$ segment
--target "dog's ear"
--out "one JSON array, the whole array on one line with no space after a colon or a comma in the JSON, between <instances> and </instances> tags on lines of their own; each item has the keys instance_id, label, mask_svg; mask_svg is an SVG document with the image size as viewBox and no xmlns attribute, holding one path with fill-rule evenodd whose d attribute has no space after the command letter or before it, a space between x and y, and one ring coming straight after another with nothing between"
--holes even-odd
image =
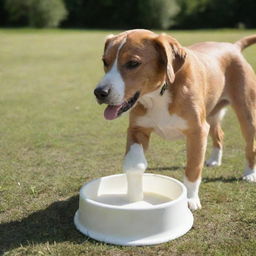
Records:
<instances>
[{"instance_id":1,"label":"dog's ear","mask_svg":"<svg viewBox=\"0 0 256 256\"><path fill-rule=\"evenodd\" d=\"M105 52L107 48L108 47L110 42L111 42L111 39L115 37L113 36L115 35L111 34L109 35L105 38L105 42L104 51Z\"/></svg>"},{"instance_id":2,"label":"dog's ear","mask_svg":"<svg viewBox=\"0 0 256 256\"><path fill-rule=\"evenodd\" d=\"M166 68L166 75L167 81L170 85L174 82L175 78L175 73L181 68L185 61L186 56L186 52L184 48L180 45L178 41L172 37L165 34L162 34L155 38L155 43L160 55L160 58L162 62Z\"/></svg>"}]
</instances>

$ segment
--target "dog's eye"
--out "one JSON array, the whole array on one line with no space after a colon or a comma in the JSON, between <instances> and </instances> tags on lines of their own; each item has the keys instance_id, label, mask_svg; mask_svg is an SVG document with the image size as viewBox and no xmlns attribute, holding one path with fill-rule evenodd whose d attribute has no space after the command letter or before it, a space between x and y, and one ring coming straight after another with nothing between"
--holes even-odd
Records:
<instances>
[{"instance_id":1,"label":"dog's eye","mask_svg":"<svg viewBox=\"0 0 256 256\"><path fill-rule=\"evenodd\" d=\"M131 69L137 68L141 63L137 61L131 60L133 61L129 61L125 64L126 68Z\"/></svg>"}]
</instances>

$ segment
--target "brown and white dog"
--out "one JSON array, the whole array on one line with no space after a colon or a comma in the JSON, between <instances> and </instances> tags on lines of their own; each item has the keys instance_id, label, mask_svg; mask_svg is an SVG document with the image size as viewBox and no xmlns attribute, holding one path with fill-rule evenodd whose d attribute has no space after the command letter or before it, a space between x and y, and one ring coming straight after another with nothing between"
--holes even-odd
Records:
<instances>
[{"instance_id":1,"label":"brown and white dog","mask_svg":"<svg viewBox=\"0 0 256 256\"><path fill-rule=\"evenodd\" d=\"M112 120L118 117L124 112L130 109L129 125L127 137L127 147L123 167L125 173L138 169L145 171L147 164L144 153L148 146L151 132L155 132L165 139L170 139L185 136L187 151L187 164L185 170L184 183L188 191L188 205L193 211L202 207L198 195L207 142L208 132L213 139L213 149L210 159L206 162L208 166L217 166L221 164L223 135L220 123L226 106L230 104L236 112L246 144L246 156L247 164L243 179L252 182L256 182L256 75L241 53L244 48L256 42L256 35L243 38L235 43L209 42L198 43L188 47L181 46L179 42L171 36L164 34L159 35L147 30L131 30L115 35L107 36L103 57L105 75L99 83L94 92L99 103L109 104L104 113L105 119Z\"/></svg>"}]
</instances>

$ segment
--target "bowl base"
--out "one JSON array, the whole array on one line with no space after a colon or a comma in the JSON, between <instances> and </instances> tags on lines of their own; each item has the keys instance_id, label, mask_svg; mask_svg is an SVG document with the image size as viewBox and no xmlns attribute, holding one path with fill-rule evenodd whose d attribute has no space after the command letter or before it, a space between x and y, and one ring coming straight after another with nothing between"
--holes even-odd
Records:
<instances>
[{"instance_id":1,"label":"bowl base","mask_svg":"<svg viewBox=\"0 0 256 256\"><path fill-rule=\"evenodd\" d=\"M164 243L175 239L184 235L192 228L193 224L193 216L191 212L189 210L188 215L188 219L187 220L188 224L187 226L180 229L172 230L168 232L143 238L143 239L137 239L130 240L118 239L117 237L113 237L110 235L106 236L88 229L80 223L79 218L79 210L76 211L74 218L74 223L77 229L83 234L95 240L106 243L124 246L139 246L154 245Z\"/></svg>"}]
</instances>

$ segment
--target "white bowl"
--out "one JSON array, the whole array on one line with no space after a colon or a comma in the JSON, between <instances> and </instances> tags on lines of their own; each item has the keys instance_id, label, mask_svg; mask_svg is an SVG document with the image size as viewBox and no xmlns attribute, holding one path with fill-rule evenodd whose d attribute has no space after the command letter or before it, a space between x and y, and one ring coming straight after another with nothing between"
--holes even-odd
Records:
<instances>
[{"instance_id":1,"label":"white bowl","mask_svg":"<svg viewBox=\"0 0 256 256\"><path fill-rule=\"evenodd\" d=\"M79 208L75 215L74 220L77 229L84 234L94 239L108 243L122 245L151 245L166 242L182 236L190 230L193 224L193 216L187 205L187 194L185 186L177 180L166 176L151 174L143 174L143 186L144 200L140 202L129 203L127 195L127 180L125 174L118 174L97 179L85 184L80 191L80 195Z\"/></svg>"}]
</instances>

